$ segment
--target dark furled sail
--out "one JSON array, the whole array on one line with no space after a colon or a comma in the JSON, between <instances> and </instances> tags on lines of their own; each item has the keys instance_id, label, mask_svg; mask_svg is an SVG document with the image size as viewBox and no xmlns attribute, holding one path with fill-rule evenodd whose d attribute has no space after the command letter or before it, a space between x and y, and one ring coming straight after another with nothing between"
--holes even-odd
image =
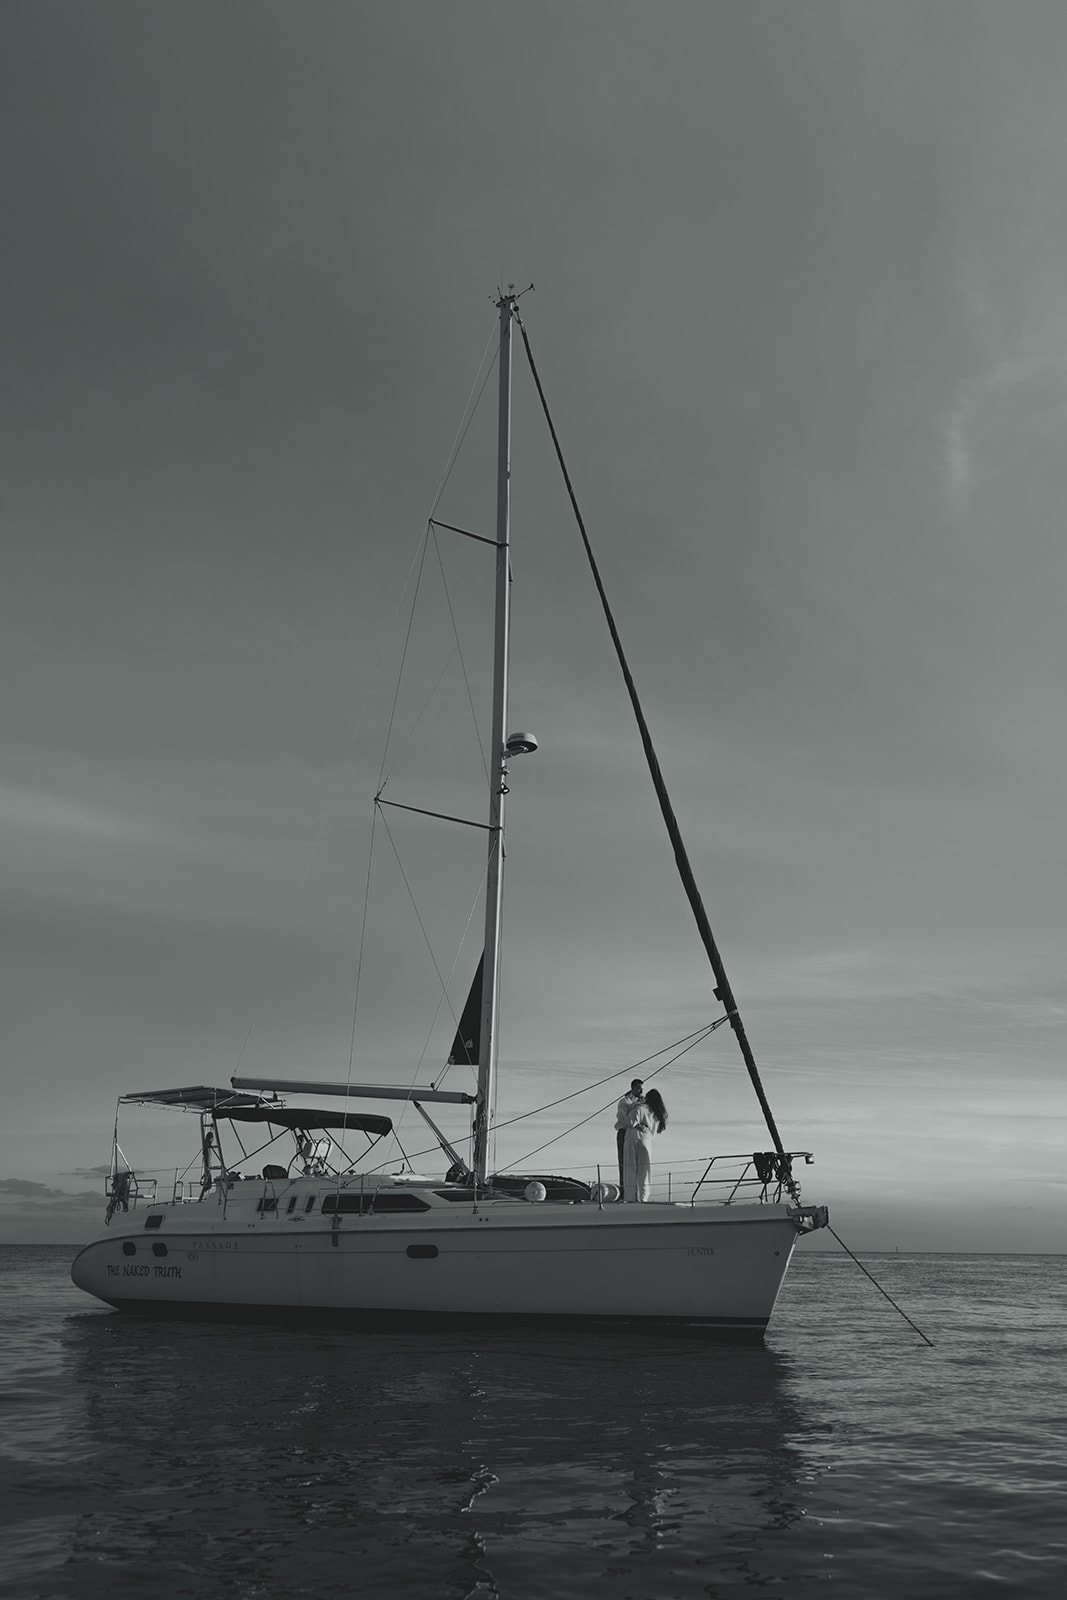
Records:
<instances>
[{"instance_id":1,"label":"dark furled sail","mask_svg":"<svg viewBox=\"0 0 1067 1600\"><path fill-rule=\"evenodd\" d=\"M479 962L459 1023L448 1061L448 1065L465 1064L477 1065L479 1056L479 1035L482 1004L482 993L484 953Z\"/></svg>"},{"instance_id":2,"label":"dark furled sail","mask_svg":"<svg viewBox=\"0 0 1067 1600\"><path fill-rule=\"evenodd\" d=\"M584 522L549 409L524 324L516 309L515 314L531 371L591 571L633 709L650 774L674 852L678 871L716 980L714 994L724 1008L736 1038L778 1156L785 1161L786 1154L715 938L711 929L667 789Z\"/></svg>"}]
</instances>

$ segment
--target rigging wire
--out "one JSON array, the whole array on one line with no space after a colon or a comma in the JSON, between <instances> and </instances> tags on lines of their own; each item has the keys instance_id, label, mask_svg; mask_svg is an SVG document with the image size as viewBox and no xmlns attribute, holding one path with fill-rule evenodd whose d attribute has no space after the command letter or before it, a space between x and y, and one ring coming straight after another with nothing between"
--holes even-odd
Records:
<instances>
[{"instance_id":1,"label":"rigging wire","mask_svg":"<svg viewBox=\"0 0 1067 1600\"><path fill-rule=\"evenodd\" d=\"M458 656L486 783L490 782L489 766L486 757L466 664L463 654L461 641L446 575L436 527L431 521L432 536L446 602L455 640L455 650L453 654Z\"/></svg>"},{"instance_id":2,"label":"rigging wire","mask_svg":"<svg viewBox=\"0 0 1067 1600\"><path fill-rule=\"evenodd\" d=\"M421 539L419 554L413 566L417 565L417 573L397 678L383 748L376 792L381 792L385 782L385 772L392 732L394 726L408 652L410 645L418 599L425 564L429 538L429 523Z\"/></svg>"},{"instance_id":3,"label":"rigging wire","mask_svg":"<svg viewBox=\"0 0 1067 1600\"><path fill-rule=\"evenodd\" d=\"M610 1108L610 1102L606 1105L598 1108L592 1113L534 1149L526 1153L513 1164L521 1165L552 1145L569 1136L595 1118L606 1113ZM665 1071L684 1055L701 1043L728 1020L728 1016L723 1016L702 1030L698 1035L694 1037L669 1060L649 1074L648 1078L655 1078ZM513 1122L517 1122L537 1113L531 1111L498 1126L502 1127L510 1126ZM550 1105L537 1109L541 1111L551 1109ZM564 1101L558 1101L550 1104L560 1104ZM599 1083L588 1087L599 1087ZM575 1096L568 1096L563 1099L569 1099ZM617 1072L610 1075L618 1077ZM676 1048L670 1045L667 1049ZM636 1065L644 1065L643 1061ZM654 1056L645 1059L651 1060Z\"/></svg>"},{"instance_id":4,"label":"rigging wire","mask_svg":"<svg viewBox=\"0 0 1067 1600\"><path fill-rule=\"evenodd\" d=\"M688 1052L724 1024L727 1018L723 1016L695 1031L635 1062L627 1070L633 1072L664 1054L677 1049L679 1054L675 1059ZM510 1126L558 1106L591 1091L620 1076L619 1068L604 1077L558 1099L517 1115L498 1125L501 1128ZM673 1062L668 1062L648 1075L655 1077ZM573 1125L572 1131L592 1119L588 1117L581 1122ZM606 1106L591 1115L598 1115L610 1108Z\"/></svg>"},{"instance_id":5,"label":"rigging wire","mask_svg":"<svg viewBox=\"0 0 1067 1600\"><path fill-rule=\"evenodd\" d=\"M425 533L416 545L411 564L387 630L383 645L358 715L349 735L341 767L347 767L382 670L382 666L400 615L405 595L417 570L416 595L425 558ZM370 880L373 857L374 809L373 807L367 872L357 964L346 1085L351 1085L354 1056L360 982L366 938ZM323 812L297 889L292 897L283 927L283 933L290 927L305 890L310 873L327 828L327 815ZM237 1076L261 1011L270 981L269 973L265 971L241 1047L230 1075ZM410 618L404 650L410 637L411 623ZM396 701L395 696L389 725L395 715ZM385 750L389 747L387 734Z\"/></svg>"},{"instance_id":6,"label":"rigging wire","mask_svg":"<svg viewBox=\"0 0 1067 1600\"><path fill-rule=\"evenodd\" d=\"M488 864L486 864L462 934L458 942L456 956L449 974L449 983L453 979L460 955L480 900L488 873ZM437 1090L442 1087L451 1067L459 1063L452 1062L451 1053L436 1079L431 1080L431 1088ZM429 1034L420 1059L425 1059L429 1044ZM431 1031L440 1010L440 1000L435 1010ZM462 1012L457 1028L462 1024Z\"/></svg>"},{"instance_id":7,"label":"rigging wire","mask_svg":"<svg viewBox=\"0 0 1067 1600\"><path fill-rule=\"evenodd\" d=\"M494 322L481 357L470 392L435 495L427 519L426 529L420 542L421 560L417 558L419 567L419 576L413 601L392 710L383 751L378 786L379 793L383 785L388 750L412 627L428 538L432 527L434 515L446 489L468 432L497 359L495 351L487 365L490 349L495 346L496 326Z\"/></svg>"},{"instance_id":8,"label":"rigging wire","mask_svg":"<svg viewBox=\"0 0 1067 1600\"><path fill-rule=\"evenodd\" d=\"M354 1068L355 1043L359 1003L369 910L371 877L374 858L374 837L377 820L380 814L379 808L376 804L372 809L371 832L369 844L360 936L355 977L346 1088L350 1087Z\"/></svg>"},{"instance_id":9,"label":"rigging wire","mask_svg":"<svg viewBox=\"0 0 1067 1600\"><path fill-rule=\"evenodd\" d=\"M454 1023L458 1028L459 1020L449 998L446 981L442 974L436 958L430 938L401 859L400 854L387 821L382 813L380 805L376 803L375 810L380 816L395 857L402 880L406 889L444 998L449 1008Z\"/></svg>"},{"instance_id":10,"label":"rigging wire","mask_svg":"<svg viewBox=\"0 0 1067 1600\"><path fill-rule=\"evenodd\" d=\"M726 1014L690 1034L634 1062L627 1068L614 1070L606 1076L554 1101L533 1108L497 1125L501 1128L509 1127L599 1088L604 1084L627 1073L632 1073L670 1051L677 1051L676 1055L647 1076L651 1078L656 1077L725 1024L729 1020ZM611 1108L610 1101L548 1142L557 1142ZM414 1158L437 1153L433 1147L416 1152ZM534 1150L520 1159L524 1161L539 1151ZM385 1165L384 1161L370 1171L378 1171ZM442 1080L438 1079L431 1087L439 1087Z\"/></svg>"},{"instance_id":11,"label":"rigging wire","mask_svg":"<svg viewBox=\"0 0 1067 1600\"><path fill-rule=\"evenodd\" d=\"M342 771L349 765L356 742L380 677L384 660L401 612L404 596L412 580L412 576L419 561L419 551L424 539L416 545L415 552L388 628L381 651L358 714L350 732L341 765ZM327 829L328 809L324 806L300 882L290 901L281 932L283 936L288 931L304 893L311 870ZM258 994L254 1004L246 1033L231 1071L231 1076L238 1076L270 983L270 974L265 970ZM364 931L366 915L366 904L364 910Z\"/></svg>"},{"instance_id":12,"label":"rigging wire","mask_svg":"<svg viewBox=\"0 0 1067 1600\"><path fill-rule=\"evenodd\" d=\"M342 771L352 761L352 754L370 702L379 679L386 654L403 605L403 598L411 583L411 577L419 564L419 544L416 544L416 549L398 600L386 631L386 642L382 643L377 662L361 706L354 724L349 734L349 741L341 761ZM312 867L326 833L326 822L328 822L328 813L324 809L320 815L314 839L307 855L307 861L299 884L290 900L290 908L286 913L282 928L283 937L289 931L296 913L296 909L304 896ZM248 1024L242 1044L229 1077L238 1077L248 1045L259 1018L270 981L269 971L264 968L264 973ZM363 935L360 939L360 963L363 959L363 939L366 933L366 898L363 902ZM373 819L371 819L371 837L373 837ZM368 877L370 877L370 864L368 864ZM349 1075L352 1068L349 1060ZM355 1031L355 1020L353 1026Z\"/></svg>"},{"instance_id":13,"label":"rigging wire","mask_svg":"<svg viewBox=\"0 0 1067 1600\"><path fill-rule=\"evenodd\" d=\"M404 657L401 661L379 779L378 791L380 795L401 758L413 739L454 660L458 657L471 711L479 752L488 782L488 770L469 683L462 647L461 635L456 625L450 595L442 565L441 575L455 639L455 645L426 696L420 710L408 730L386 774L387 754L405 669L407 652L418 602L418 591L413 598L404 651ZM491 577L479 595L463 631L467 631L483 607L487 595L492 591ZM428 522L425 537L427 548L434 524ZM419 584L422 580L422 569L420 565Z\"/></svg>"},{"instance_id":14,"label":"rigging wire","mask_svg":"<svg viewBox=\"0 0 1067 1600\"><path fill-rule=\"evenodd\" d=\"M431 506L429 517L431 521L442 498L485 389L498 359L497 344L498 318L494 319L454 441L448 457L442 478ZM491 359L487 360L492 350Z\"/></svg>"},{"instance_id":15,"label":"rigging wire","mask_svg":"<svg viewBox=\"0 0 1067 1600\"><path fill-rule=\"evenodd\" d=\"M465 941L478 906L487 871L486 869L479 884L477 892L471 904L463 931L456 945L456 953L448 975L447 983L452 984ZM420 1069L426 1057L442 1003L447 1002L454 1021L458 1024L455 1011L448 999L447 989L443 988L436 1005L419 1058L416 1070ZM437 1079L429 1086L435 1090L441 1087L452 1062L447 1062Z\"/></svg>"},{"instance_id":16,"label":"rigging wire","mask_svg":"<svg viewBox=\"0 0 1067 1600\"><path fill-rule=\"evenodd\" d=\"M463 445L497 360L496 343L496 319L484 347L457 431L447 458L444 470L430 509L425 528L418 542L373 679L356 726L350 739L346 759L350 757L356 734L365 714L370 695L379 677L382 663L407 593L414 579L414 587L397 678L383 748L373 812L354 994L346 1084L350 1086L353 1072L360 989L366 939L374 845L374 824L381 812L379 798L387 780L386 768L404 674L425 567L429 540L432 535L455 641L455 647L414 724L397 753L393 768L408 745L454 656L458 654L473 718L480 756L488 778L488 770L473 703L461 641L433 519L453 472ZM382 820L413 904L414 898L400 862L395 842L383 815ZM267 984L266 979L238 1061L243 1057ZM476 616L484 601L484 591L472 613ZM429 949L429 942L416 905L416 913ZM310 859L297 899L302 891L311 866ZM431 948L430 955L440 981L440 973ZM447 990L443 988L444 999L448 999Z\"/></svg>"}]
</instances>

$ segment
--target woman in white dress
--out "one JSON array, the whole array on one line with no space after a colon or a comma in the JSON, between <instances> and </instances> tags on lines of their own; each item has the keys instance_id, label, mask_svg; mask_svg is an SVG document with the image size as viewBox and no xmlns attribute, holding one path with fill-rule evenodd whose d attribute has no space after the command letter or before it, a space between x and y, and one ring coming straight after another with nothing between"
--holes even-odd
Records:
<instances>
[{"instance_id":1,"label":"woman in white dress","mask_svg":"<svg viewBox=\"0 0 1067 1600\"><path fill-rule=\"evenodd\" d=\"M631 1109L624 1145L624 1199L629 1202L647 1202L651 1192L651 1146L653 1137L664 1130L667 1122L667 1109L657 1090L653 1089Z\"/></svg>"}]
</instances>

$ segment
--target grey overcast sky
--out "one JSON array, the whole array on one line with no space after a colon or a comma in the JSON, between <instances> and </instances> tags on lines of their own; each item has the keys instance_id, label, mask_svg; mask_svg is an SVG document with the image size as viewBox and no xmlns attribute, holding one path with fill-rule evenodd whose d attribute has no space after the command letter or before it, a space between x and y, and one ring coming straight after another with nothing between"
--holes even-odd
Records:
<instances>
[{"instance_id":1,"label":"grey overcast sky","mask_svg":"<svg viewBox=\"0 0 1067 1600\"><path fill-rule=\"evenodd\" d=\"M691 853L787 1146L816 1151L806 1188L854 1248L1065 1250L1064 710L1067 442L1067 9L1057 0L452 1L24 1L0 12L3 228L2 497L4 974L0 1237L75 1241L96 1229L116 1096L130 1089L227 1080L232 1072L345 1077L371 815L397 605L492 323L497 283L537 284L523 310ZM543 747L512 774L500 1119L618 1073L717 1012L538 419L516 372L514 717ZM363 970L355 1077L440 1067L427 955L391 911L388 856L370 895L385 935ZM767 1143L726 1030L658 1079L673 1116L658 1164ZM416 860L446 970L478 873L455 836L390 822ZM477 767L442 696L397 766L397 799L459 805L459 770ZM440 515L489 532L491 424L481 411ZM614 1096L617 1084L499 1135L502 1167ZM457 618L484 624L484 565L455 541L444 551ZM610 1113L534 1158L554 1171L612 1158ZM477 951L469 935L453 980L458 1005ZM419 601L431 638L446 609Z\"/></svg>"}]
</instances>

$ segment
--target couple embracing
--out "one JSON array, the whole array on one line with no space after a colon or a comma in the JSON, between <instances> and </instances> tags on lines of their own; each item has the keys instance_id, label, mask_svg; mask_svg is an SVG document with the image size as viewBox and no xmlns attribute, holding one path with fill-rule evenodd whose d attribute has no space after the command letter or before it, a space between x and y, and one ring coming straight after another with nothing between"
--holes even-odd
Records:
<instances>
[{"instance_id":1,"label":"couple embracing","mask_svg":"<svg viewBox=\"0 0 1067 1600\"><path fill-rule=\"evenodd\" d=\"M649 1201L651 1189L651 1142L655 1134L663 1131L667 1122L667 1109L657 1090L651 1089L645 1096L642 1080L635 1079L617 1105L616 1126L620 1184L624 1201L641 1202Z\"/></svg>"}]
</instances>

